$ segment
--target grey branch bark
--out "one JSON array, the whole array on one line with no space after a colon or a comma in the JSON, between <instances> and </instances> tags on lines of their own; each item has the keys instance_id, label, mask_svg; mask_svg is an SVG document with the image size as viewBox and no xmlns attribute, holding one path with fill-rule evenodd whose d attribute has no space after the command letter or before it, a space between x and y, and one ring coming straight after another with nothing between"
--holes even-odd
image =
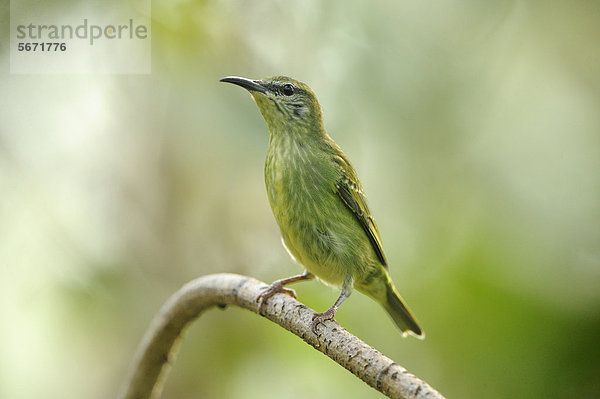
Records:
<instances>
[{"instance_id":1,"label":"grey branch bark","mask_svg":"<svg viewBox=\"0 0 600 399\"><path fill-rule=\"evenodd\" d=\"M199 278L186 284L167 301L152 322L139 346L129 375L119 398L124 399L155 399L159 398L171 364L175 359L179 341L186 327L205 310L217 305L236 305L258 314L258 307L255 298L267 285L250 277L231 274L215 274ZM410 373L407 370L345 330L336 321L329 321L317 327L319 335L315 335L311 330L311 324L314 311L286 294L277 294L267 300L262 310L265 317L298 336L310 345L326 355L374 388L391 398L414 399L443 399L443 396L426 383Z\"/></svg>"}]
</instances>

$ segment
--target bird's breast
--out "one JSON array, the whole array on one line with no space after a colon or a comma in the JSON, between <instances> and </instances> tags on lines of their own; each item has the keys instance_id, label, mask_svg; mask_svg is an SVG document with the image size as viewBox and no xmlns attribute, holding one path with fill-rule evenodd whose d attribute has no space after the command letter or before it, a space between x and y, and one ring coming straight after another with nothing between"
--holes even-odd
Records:
<instances>
[{"instance_id":1,"label":"bird's breast","mask_svg":"<svg viewBox=\"0 0 600 399\"><path fill-rule=\"evenodd\" d=\"M327 154L311 153L310 149L299 145L289 148L269 148L265 165L265 180L269 201L286 246L291 254L310 271L325 281L335 284L341 284L345 275L337 265L342 264L339 260L349 254L353 239L351 226L355 223L336 193L335 186L338 177L334 162L328 162Z\"/></svg>"},{"instance_id":2,"label":"bird's breast","mask_svg":"<svg viewBox=\"0 0 600 399\"><path fill-rule=\"evenodd\" d=\"M332 151L327 151L327 147L311 147L305 144L288 141L285 146L271 139L265 165L265 180L269 201L286 246L291 254L309 271L324 281L334 285L341 285L349 274L357 281L362 281L369 271L381 266L369 240L354 214L347 207L338 194L336 184L343 176L336 158L340 156L335 146L330 146Z\"/></svg>"},{"instance_id":3,"label":"bird's breast","mask_svg":"<svg viewBox=\"0 0 600 399\"><path fill-rule=\"evenodd\" d=\"M268 196L276 218L278 222L287 220L292 221L307 213L313 213L326 198L331 195L333 182L328 180L323 170L324 165L309 149L302 146L292 144L293 148L273 148L268 153L265 166L265 180Z\"/></svg>"}]
</instances>

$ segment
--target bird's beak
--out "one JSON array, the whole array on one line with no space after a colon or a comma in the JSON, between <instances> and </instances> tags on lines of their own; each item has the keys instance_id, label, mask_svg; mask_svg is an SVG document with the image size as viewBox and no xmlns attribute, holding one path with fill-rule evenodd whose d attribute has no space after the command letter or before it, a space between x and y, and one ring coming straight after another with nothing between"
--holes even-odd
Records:
<instances>
[{"instance_id":1,"label":"bird's beak","mask_svg":"<svg viewBox=\"0 0 600 399\"><path fill-rule=\"evenodd\" d=\"M264 93L268 90L263 86L262 86L260 81L256 80L251 80L246 78L231 76L220 79L221 82L225 82L232 83L236 85L240 86L250 91L256 91Z\"/></svg>"}]
</instances>

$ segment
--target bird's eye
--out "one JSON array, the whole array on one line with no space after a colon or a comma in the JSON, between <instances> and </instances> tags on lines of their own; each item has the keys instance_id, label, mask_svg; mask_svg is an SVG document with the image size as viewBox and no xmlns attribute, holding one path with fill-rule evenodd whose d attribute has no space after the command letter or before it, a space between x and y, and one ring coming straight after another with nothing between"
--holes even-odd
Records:
<instances>
[{"instance_id":1,"label":"bird's eye","mask_svg":"<svg viewBox=\"0 0 600 399\"><path fill-rule=\"evenodd\" d=\"M288 83L284 85L283 86L282 91L284 95L289 96L291 96L294 92L294 87L292 84Z\"/></svg>"}]
</instances>

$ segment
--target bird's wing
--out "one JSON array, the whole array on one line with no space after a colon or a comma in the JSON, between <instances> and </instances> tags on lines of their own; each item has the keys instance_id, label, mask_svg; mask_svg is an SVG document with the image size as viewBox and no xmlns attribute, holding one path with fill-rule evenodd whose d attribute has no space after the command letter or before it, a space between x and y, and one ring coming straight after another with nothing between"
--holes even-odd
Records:
<instances>
[{"instance_id":1,"label":"bird's wing","mask_svg":"<svg viewBox=\"0 0 600 399\"><path fill-rule=\"evenodd\" d=\"M336 187L338 195L347 207L354 215L364 230L378 258L384 267L387 269L387 262L383 250L381 240L377 226L373 218L370 213L367 202L357 177L356 173L348 161L340 157L337 161L340 166L341 172L341 176L336 183Z\"/></svg>"}]
</instances>

